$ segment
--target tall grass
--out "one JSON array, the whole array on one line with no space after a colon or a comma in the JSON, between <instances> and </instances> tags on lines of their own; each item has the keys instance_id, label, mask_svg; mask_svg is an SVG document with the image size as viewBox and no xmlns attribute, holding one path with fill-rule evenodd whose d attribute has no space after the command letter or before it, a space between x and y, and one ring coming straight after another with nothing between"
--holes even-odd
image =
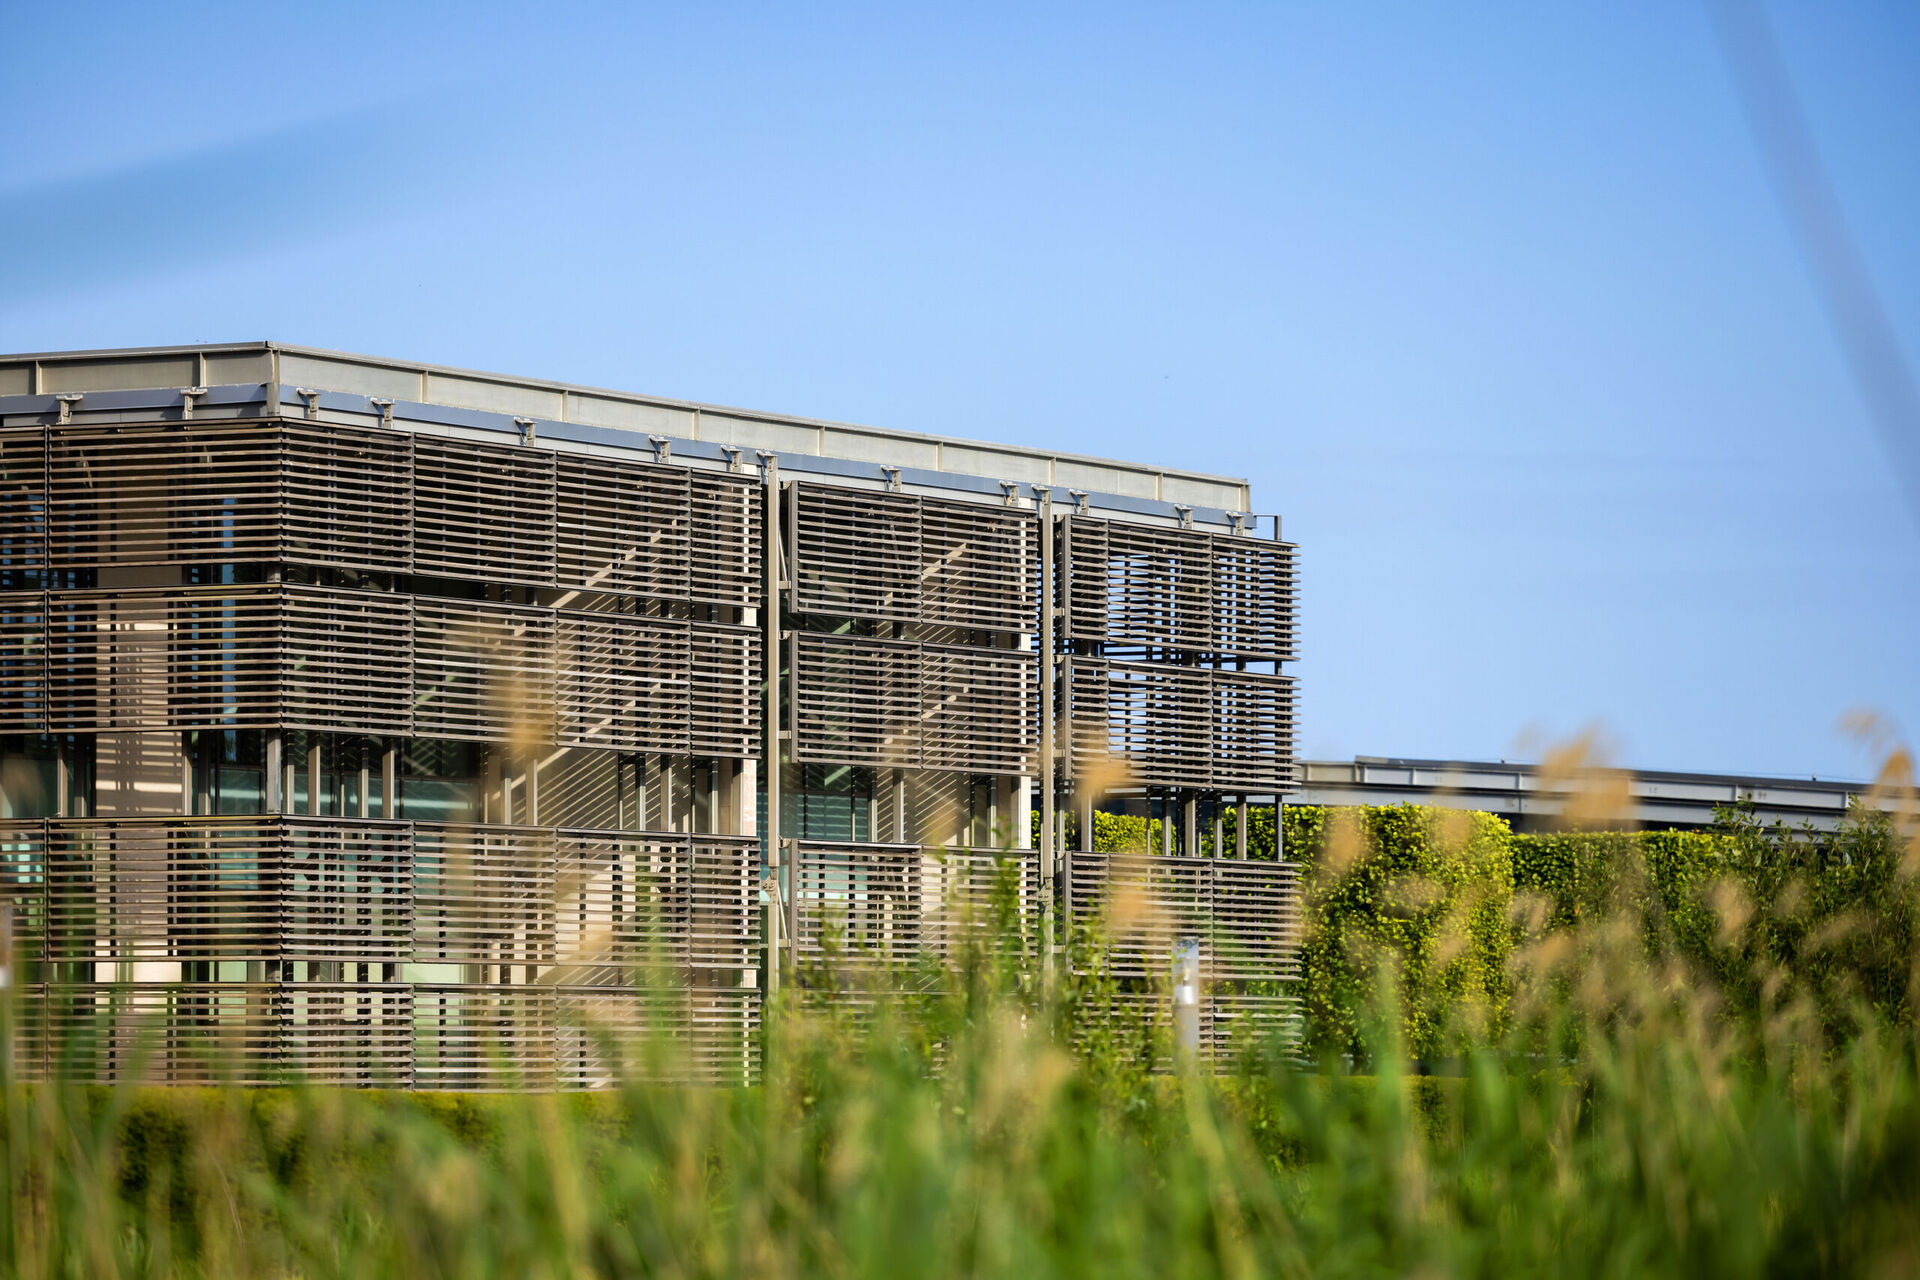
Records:
<instances>
[{"instance_id":1,"label":"tall grass","mask_svg":"<svg viewBox=\"0 0 1920 1280\"><path fill-rule=\"evenodd\" d=\"M1099 976L1035 983L1030 942L1008 918L967 935L952 962L873 989L859 1006L791 991L769 1013L764 1081L752 1089L675 1088L633 1081L602 1094L505 1096L367 1094L314 1088L153 1090L6 1083L0 1129L10 1193L0 1200L0 1269L9 1275L604 1276L1760 1275L1920 1273L1920 1094L1915 1027L1872 1011L1840 1025L1775 969L1765 1002L1729 1004L1718 976L1647 945L1645 924L1625 908L1533 939L1511 958L1512 1018L1497 1038L1467 1041L1451 1075L1412 1074L1386 968L1370 1023L1369 1076L1290 1062L1281 1045L1251 1045L1228 1074L1156 1073L1152 1030L1124 1026L1091 1036L1081 1015L1104 1000ZM1724 919L1731 955L1754 913ZM847 980L826 969L806 976L817 988Z\"/></svg>"}]
</instances>

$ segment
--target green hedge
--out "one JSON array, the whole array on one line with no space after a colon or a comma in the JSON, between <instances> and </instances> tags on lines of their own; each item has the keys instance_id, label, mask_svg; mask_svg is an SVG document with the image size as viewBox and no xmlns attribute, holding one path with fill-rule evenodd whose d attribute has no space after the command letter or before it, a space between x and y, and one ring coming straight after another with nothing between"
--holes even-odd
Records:
<instances>
[{"instance_id":1,"label":"green hedge","mask_svg":"<svg viewBox=\"0 0 1920 1280\"><path fill-rule=\"evenodd\" d=\"M1305 927L1301 992L1308 1025L1307 1050L1316 1055L1350 1055L1363 1061L1379 1036L1391 1034L1418 1061L1442 1058L1460 1050L1463 1036L1481 1037L1505 1027L1508 994L1507 959L1513 944L1510 922L1513 882L1509 829L1502 819L1485 814L1403 805L1336 810L1290 808L1286 811L1285 850L1303 866ZM1397 1026L1380 1025L1374 1010L1396 1009Z\"/></svg>"}]
</instances>

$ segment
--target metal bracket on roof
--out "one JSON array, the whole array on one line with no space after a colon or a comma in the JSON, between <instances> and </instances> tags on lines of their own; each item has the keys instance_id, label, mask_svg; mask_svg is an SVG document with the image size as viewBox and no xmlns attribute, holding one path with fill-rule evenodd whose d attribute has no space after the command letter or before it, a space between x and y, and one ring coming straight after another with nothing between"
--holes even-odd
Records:
<instances>
[{"instance_id":1,"label":"metal bracket on roof","mask_svg":"<svg viewBox=\"0 0 1920 1280\"><path fill-rule=\"evenodd\" d=\"M741 455L743 451L740 447L728 445L720 445L720 449L727 456L727 465L726 470L731 473L738 473L742 471Z\"/></svg>"},{"instance_id":2,"label":"metal bracket on roof","mask_svg":"<svg viewBox=\"0 0 1920 1280\"><path fill-rule=\"evenodd\" d=\"M777 463L777 452L765 450L756 450L756 456L760 464L762 479L766 478L769 468Z\"/></svg>"},{"instance_id":3,"label":"metal bracket on roof","mask_svg":"<svg viewBox=\"0 0 1920 1280\"><path fill-rule=\"evenodd\" d=\"M196 399L207 395L207 389L204 385L179 389L182 397L182 420L191 420L194 413Z\"/></svg>"},{"instance_id":4,"label":"metal bracket on roof","mask_svg":"<svg viewBox=\"0 0 1920 1280\"><path fill-rule=\"evenodd\" d=\"M1034 484L1030 486L1035 498L1036 508L1048 500L1052 491L1052 486Z\"/></svg>"},{"instance_id":5,"label":"metal bracket on roof","mask_svg":"<svg viewBox=\"0 0 1920 1280\"><path fill-rule=\"evenodd\" d=\"M1077 509L1077 514L1084 515L1090 515L1089 492L1070 488L1067 493L1074 499Z\"/></svg>"},{"instance_id":6,"label":"metal bracket on roof","mask_svg":"<svg viewBox=\"0 0 1920 1280\"><path fill-rule=\"evenodd\" d=\"M1186 505L1174 504L1174 510L1178 513L1179 527L1183 529L1193 529L1193 507Z\"/></svg>"},{"instance_id":7,"label":"metal bracket on roof","mask_svg":"<svg viewBox=\"0 0 1920 1280\"><path fill-rule=\"evenodd\" d=\"M321 393L318 389L295 387L295 394L305 400L305 415L308 420L318 420L318 403Z\"/></svg>"},{"instance_id":8,"label":"metal bracket on roof","mask_svg":"<svg viewBox=\"0 0 1920 1280\"><path fill-rule=\"evenodd\" d=\"M1230 533L1236 535L1248 532L1243 523L1247 518L1247 513L1229 511L1224 514L1230 526Z\"/></svg>"},{"instance_id":9,"label":"metal bracket on roof","mask_svg":"<svg viewBox=\"0 0 1920 1280\"><path fill-rule=\"evenodd\" d=\"M649 439L655 450L657 463L667 464L670 460L672 442L670 437L650 434Z\"/></svg>"},{"instance_id":10,"label":"metal bracket on roof","mask_svg":"<svg viewBox=\"0 0 1920 1280\"><path fill-rule=\"evenodd\" d=\"M522 445L532 445L536 438L537 419L517 416L513 420L520 430Z\"/></svg>"},{"instance_id":11,"label":"metal bracket on roof","mask_svg":"<svg viewBox=\"0 0 1920 1280\"><path fill-rule=\"evenodd\" d=\"M382 426L391 427L393 420L393 413L394 401L388 398L369 397L369 403L380 411Z\"/></svg>"},{"instance_id":12,"label":"metal bracket on roof","mask_svg":"<svg viewBox=\"0 0 1920 1280\"><path fill-rule=\"evenodd\" d=\"M62 393L55 396L59 404L59 423L71 423L74 407L80 403L84 397L83 393Z\"/></svg>"},{"instance_id":13,"label":"metal bracket on roof","mask_svg":"<svg viewBox=\"0 0 1920 1280\"><path fill-rule=\"evenodd\" d=\"M880 469L886 476L886 489L890 492L902 492L902 486L901 479L902 467L882 465Z\"/></svg>"},{"instance_id":14,"label":"metal bracket on roof","mask_svg":"<svg viewBox=\"0 0 1920 1280\"><path fill-rule=\"evenodd\" d=\"M1019 499L1019 482L1003 481L999 482L1003 492L1003 505L1010 507L1017 506Z\"/></svg>"}]
</instances>

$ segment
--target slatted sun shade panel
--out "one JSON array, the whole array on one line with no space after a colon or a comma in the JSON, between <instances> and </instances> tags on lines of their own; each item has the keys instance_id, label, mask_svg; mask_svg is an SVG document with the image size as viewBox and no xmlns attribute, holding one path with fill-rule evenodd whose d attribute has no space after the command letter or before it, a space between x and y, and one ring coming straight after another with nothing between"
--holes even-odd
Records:
<instances>
[{"instance_id":1,"label":"slatted sun shade panel","mask_svg":"<svg viewBox=\"0 0 1920 1280\"><path fill-rule=\"evenodd\" d=\"M56 428L50 435L51 554L56 565L153 565L181 562L235 563L273 561L281 558L281 454L279 430L270 424L190 426L166 425Z\"/></svg>"},{"instance_id":2,"label":"slatted sun shade panel","mask_svg":"<svg viewBox=\"0 0 1920 1280\"><path fill-rule=\"evenodd\" d=\"M1258 1048L1270 1052L1275 1045L1291 1050L1299 1045L1303 1022L1302 1003L1297 996L1273 994L1269 989L1250 992L1238 989L1247 984L1230 984L1208 993L1202 1028L1202 1050L1217 1066L1232 1063L1248 1050Z\"/></svg>"},{"instance_id":3,"label":"slatted sun shade panel","mask_svg":"<svg viewBox=\"0 0 1920 1280\"><path fill-rule=\"evenodd\" d=\"M280 682L283 727L327 732L403 736L411 732L413 691L410 668L413 623L410 597L292 587L281 591Z\"/></svg>"},{"instance_id":4,"label":"slatted sun shade panel","mask_svg":"<svg viewBox=\"0 0 1920 1280\"><path fill-rule=\"evenodd\" d=\"M48 503L46 467L46 436L44 428L0 429L0 576L14 588L39 585L38 580L28 581L47 567Z\"/></svg>"},{"instance_id":5,"label":"slatted sun shade panel","mask_svg":"<svg viewBox=\"0 0 1920 1280\"><path fill-rule=\"evenodd\" d=\"M790 700L793 722L792 755L795 760L910 768L920 767L921 666L920 647L916 643L804 632L794 635Z\"/></svg>"},{"instance_id":6,"label":"slatted sun shade panel","mask_svg":"<svg viewBox=\"0 0 1920 1280\"><path fill-rule=\"evenodd\" d=\"M46 1073L103 1083L266 1085L281 1082L282 1023L276 1004L276 988L264 983L102 983L90 985L51 984L43 989L47 1048L44 1069Z\"/></svg>"},{"instance_id":7,"label":"slatted sun shade panel","mask_svg":"<svg viewBox=\"0 0 1920 1280\"><path fill-rule=\"evenodd\" d=\"M1213 651L1219 654L1266 660L1289 661L1297 659L1297 548L1291 544L1241 536L1211 536L1213 559Z\"/></svg>"},{"instance_id":8,"label":"slatted sun shade panel","mask_svg":"<svg viewBox=\"0 0 1920 1280\"><path fill-rule=\"evenodd\" d=\"M554 831L546 829L415 823L413 838L413 958L419 962L452 962L489 965L550 965L555 961L556 851Z\"/></svg>"},{"instance_id":9,"label":"slatted sun shade panel","mask_svg":"<svg viewBox=\"0 0 1920 1280\"><path fill-rule=\"evenodd\" d=\"M283 559L296 563L330 565L375 572L406 573L411 567L412 437L401 433L317 423L288 423L281 426Z\"/></svg>"},{"instance_id":10,"label":"slatted sun shade panel","mask_svg":"<svg viewBox=\"0 0 1920 1280\"><path fill-rule=\"evenodd\" d=\"M554 733L554 617L552 611L417 597L413 601L413 736L451 739L549 741Z\"/></svg>"},{"instance_id":11,"label":"slatted sun shade panel","mask_svg":"<svg viewBox=\"0 0 1920 1280\"><path fill-rule=\"evenodd\" d=\"M271 726L278 718L279 598L271 588L217 588L195 591L62 592L49 598L49 676L52 728L57 731Z\"/></svg>"},{"instance_id":12,"label":"slatted sun shade panel","mask_svg":"<svg viewBox=\"0 0 1920 1280\"><path fill-rule=\"evenodd\" d=\"M555 981L570 986L629 986L638 974L654 974L684 969L688 963L686 894L691 880L691 837L669 834L563 830L557 834L555 938Z\"/></svg>"},{"instance_id":13,"label":"slatted sun shade panel","mask_svg":"<svg viewBox=\"0 0 1920 1280\"><path fill-rule=\"evenodd\" d=\"M283 957L300 960L401 963L411 956L413 928L413 837L405 823L287 817L276 824L277 876L275 900Z\"/></svg>"},{"instance_id":14,"label":"slatted sun shade panel","mask_svg":"<svg viewBox=\"0 0 1920 1280\"><path fill-rule=\"evenodd\" d=\"M568 745L680 754L688 751L691 648L688 622L610 613L561 612L554 615L557 646L559 741Z\"/></svg>"},{"instance_id":15,"label":"slatted sun shade panel","mask_svg":"<svg viewBox=\"0 0 1920 1280\"><path fill-rule=\"evenodd\" d=\"M621 989L606 987L556 987L556 1084L563 1089L607 1088L628 1082L703 1082L734 1085L750 1084L757 1076L761 994L752 988Z\"/></svg>"},{"instance_id":16,"label":"slatted sun shade panel","mask_svg":"<svg viewBox=\"0 0 1920 1280\"><path fill-rule=\"evenodd\" d=\"M549 587L556 581L556 454L548 450L418 435L413 439L413 572L419 575Z\"/></svg>"},{"instance_id":17,"label":"slatted sun shade panel","mask_svg":"<svg viewBox=\"0 0 1920 1280\"><path fill-rule=\"evenodd\" d=\"M741 971L756 964L759 845L753 837L562 830L558 836L557 904L555 920L556 981L576 986L629 985L650 975L705 970Z\"/></svg>"},{"instance_id":18,"label":"slatted sun shade panel","mask_svg":"<svg viewBox=\"0 0 1920 1280\"><path fill-rule=\"evenodd\" d=\"M1301 937L1299 866L1293 862L1223 859L1213 860L1211 895L1211 947L1204 961L1207 977L1223 980L1256 981L1290 980L1298 976L1297 952Z\"/></svg>"},{"instance_id":19,"label":"slatted sun shade panel","mask_svg":"<svg viewBox=\"0 0 1920 1280\"><path fill-rule=\"evenodd\" d=\"M852 969L908 965L921 955L928 942L925 932L926 902L922 880L923 853L918 846L813 842L795 844L796 951L803 962Z\"/></svg>"},{"instance_id":20,"label":"slatted sun shade panel","mask_svg":"<svg viewBox=\"0 0 1920 1280\"><path fill-rule=\"evenodd\" d=\"M925 893L923 907L932 917L922 932L933 953L946 960L956 959L969 941L984 946L1018 945L1021 937L1034 944L1042 900L1038 857L1029 850L928 848L921 868Z\"/></svg>"},{"instance_id":21,"label":"slatted sun shade panel","mask_svg":"<svg viewBox=\"0 0 1920 1280\"><path fill-rule=\"evenodd\" d=\"M743 759L756 757L760 753L764 700L761 696L763 637L758 628L695 621L688 630L691 649L691 693L688 720L691 752L694 756Z\"/></svg>"},{"instance_id":22,"label":"slatted sun shade panel","mask_svg":"<svg viewBox=\"0 0 1920 1280\"><path fill-rule=\"evenodd\" d=\"M792 607L795 611L839 617L913 622L923 621L920 500L911 496L795 482L789 489L789 551L792 567Z\"/></svg>"},{"instance_id":23,"label":"slatted sun shade panel","mask_svg":"<svg viewBox=\"0 0 1920 1280\"><path fill-rule=\"evenodd\" d=\"M0 732L41 732L47 728L49 708L46 596L38 592L0 593Z\"/></svg>"},{"instance_id":24,"label":"slatted sun shade panel","mask_svg":"<svg viewBox=\"0 0 1920 1280\"><path fill-rule=\"evenodd\" d=\"M1033 512L970 503L921 498L920 502L921 621L933 625L1016 634L1037 629L1037 522Z\"/></svg>"},{"instance_id":25,"label":"slatted sun shade panel","mask_svg":"<svg viewBox=\"0 0 1920 1280\"><path fill-rule=\"evenodd\" d=\"M1265 792L1286 789L1295 781L1295 685L1290 677L1253 673L1217 671L1210 673L1213 701L1210 782L1219 789Z\"/></svg>"},{"instance_id":26,"label":"slatted sun shade panel","mask_svg":"<svg viewBox=\"0 0 1920 1280\"><path fill-rule=\"evenodd\" d=\"M56 965L78 961L111 967L120 964L190 960L262 960L282 955L281 927L276 899L280 857L272 819L130 819L122 820L55 820L48 825L48 955Z\"/></svg>"},{"instance_id":27,"label":"slatted sun shade panel","mask_svg":"<svg viewBox=\"0 0 1920 1280\"><path fill-rule=\"evenodd\" d=\"M688 475L690 510L689 562L690 570L689 597L693 602L751 609L759 605L764 587L762 553L764 514L764 489L749 478L691 471Z\"/></svg>"},{"instance_id":28,"label":"slatted sun shade panel","mask_svg":"<svg viewBox=\"0 0 1920 1280\"><path fill-rule=\"evenodd\" d=\"M1123 764L1133 782L1145 785L1206 787L1211 779L1212 700L1209 674L1205 669L1162 664L1115 662L1076 657L1067 663L1069 711L1072 726L1071 765L1077 777Z\"/></svg>"},{"instance_id":29,"label":"slatted sun shade panel","mask_svg":"<svg viewBox=\"0 0 1920 1280\"><path fill-rule=\"evenodd\" d=\"M1069 636L1079 640L1203 653L1212 649L1212 551L1210 535L1075 516L1068 526L1066 566Z\"/></svg>"},{"instance_id":30,"label":"slatted sun shade panel","mask_svg":"<svg viewBox=\"0 0 1920 1280\"><path fill-rule=\"evenodd\" d=\"M920 759L922 768L1006 775L1031 773L1037 744L1032 704L1037 680L1037 655L1024 651L924 644L921 649L922 694Z\"/></svg>"},{"instance_id":31,"label":"slatted sun shade panel","mask_svg":"<svg viewBox=\"0 0 1920 1280\"><path fill-rule=\"evenodd\" d=\"M558 583L561 587L684 600L690 593L689 545L693 527L690 476L684 468L569 453L557 455Z\"/></svg>"},{"instance_id":32,"label":"slatted sun shade panel","mask_svg":"<svg viewBox=\"0 0 1920 1280\"><path fill-rule=\"evenodd\" d=\"M1074 853L1068 909L1072 926L1092 929L1105 944L1105 963L1113 976L1139 979L1164 978L1169 972L1175 942L1208 939L1211 925L1211 860L1143 854Z\"/></svg>"},{"instance_id":33,"label":"slatted sun shade panel","mask_svg":"<svg viewBox=\"0 0 1920 1280\"><path fill-rule=\"evenodd\" d=\"M417 985L413 987L413 1086L420 1089L472 1089L493 1090L552 1087L557 1014L552 988L514 985Z\"/></svg>"},{"instance_id":34,"label":"slatted sun shade panel","mask_svg":"<svg viewBox=\"0 0 1920 1280\"><path fill-rule=\"evenodd\" d=\"M413 1083L414 1004L412 987L401 983L295 983L275 987L271 1002L277 1025L277 1065L291 1077L313 1083L352 1087L407 1088Z\"/></svg>"}]
</instances>

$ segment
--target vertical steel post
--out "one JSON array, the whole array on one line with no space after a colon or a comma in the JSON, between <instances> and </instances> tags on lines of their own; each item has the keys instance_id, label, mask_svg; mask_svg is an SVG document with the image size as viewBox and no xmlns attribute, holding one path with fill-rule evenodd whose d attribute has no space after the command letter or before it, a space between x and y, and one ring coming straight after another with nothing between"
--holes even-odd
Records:
<instances>
[{"instance_id":1,"label":"vertical steel post","mask_svg":"<svg viewBox=\"0 0 1920 1280\"><path fill-rule=\"evenodd\" d=\"M398 764L398 747L389 741L385 746L382 759L382 818L391 820L400 817L397 768Z\"/></svg>"},{"instance_id":2,"label":"vertical steel post","mask_svg":"<svg viewBox=\"0 0 1920 1280\"><path fill-rule=\"evenodd\" d=\"M274 730L267 734L265 745L265 787L264 806L267 813L281 813L285 811L282 770L284 741L282 731Z\"/></svg>"},{"instance_id":3,"label":"vertical steel post","mask_svg":"<svg viewBox=\"0 0 1920 1280\"><path fill-rule=\"evenodd\" d=\"M782 756L780 736L781 584L781 487L776 453L762 452L764 487L764 527L763 656L766 677L763 721L767 803L765 836L770 888L766 928L769 996L778 990L781 943L785 910L782 882L781 825Z\"/></svg>"},{"instance_id":4,"label":"vertical steel post","mask_svg":"<svg viewBox=\"0 0 1920 1280\"><path fill-rule=\"evenodd\" d=\"M1043 982L1049 991L1054 978L1056 821L1055 816L1056 772L1055 679L1056 665L1053 521L1050 489L1036 486L1040 561L1040 627L1038 636L1040 713L1040 758L1037 772L1040 786L1041 838L1035 856L1039 859L1042 967Z\"/></svg>"},{"instance_id":5,"label":"vertical steel post","mask_svg":"<svg viewBox=\"0 0 1920 1280\"><path fill-rule=\"evenodd\" d=\"M1243 793L1239 799L1236 810L1236 857L1244 861L1248 856L1248 827L1250 819L1250 811L1248 799Z\"/></svg>"}]
</instances>

